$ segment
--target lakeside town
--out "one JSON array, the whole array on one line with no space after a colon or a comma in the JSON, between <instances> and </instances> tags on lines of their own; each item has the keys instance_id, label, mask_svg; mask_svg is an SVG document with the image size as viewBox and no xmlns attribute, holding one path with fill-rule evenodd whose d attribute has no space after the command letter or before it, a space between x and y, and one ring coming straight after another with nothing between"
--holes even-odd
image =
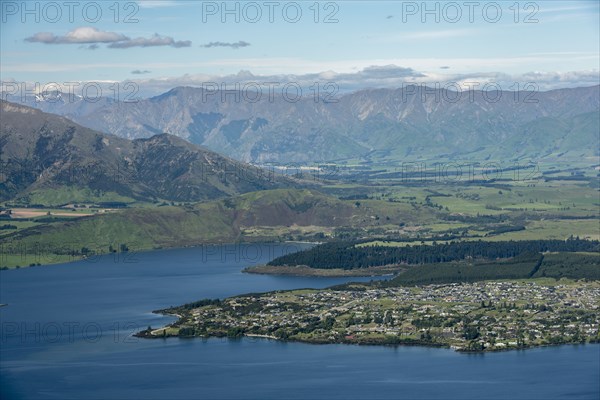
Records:
<instances>
[{"instance_id":1,"label":"lakeside town","mask_svg":"<svg viewBox=\"0 0 600 400\"><path fill-rule=\"evenodd\" d=\"M374 287L367 284L353 284L341 289L279 291L270 293L245 295L219 300L205 300L158 312L177 314L181 319L166 328L150 329L140 334L147 337L162 337L175 336L226 337L256 336L275 339L316 343L377 344L395 345L400 344L449 347L458 351L494 351L560 344L598 342L600 338L600 284L596 282L570 281L564 280L551 283L543 281L492 281L473 283L457 283L416 287Z\"/></svg>"}]
</instances>

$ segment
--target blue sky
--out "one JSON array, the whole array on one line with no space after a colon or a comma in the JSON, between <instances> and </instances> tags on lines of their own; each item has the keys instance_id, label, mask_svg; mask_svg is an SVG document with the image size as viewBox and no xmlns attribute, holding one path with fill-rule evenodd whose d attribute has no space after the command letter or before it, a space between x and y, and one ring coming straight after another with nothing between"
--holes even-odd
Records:
<instances>
[{"instance_id":1,"label":"blue sky","mask_svg":"<svg viewBox=\"0 0 600 400\"><path fill-rule=\"evenodd\" d=\"M161 92L169 87L231 76L243 71L273 79L277 76L337 79L349 88L397 85L401 79L433 81L502 79L507 82L538 80L542 88L587 85L597 83L600 58L599 1L476 2L471 10L462 2L428 2L426 7L434 13L424 14L423 2L377 1L299 2L273 1L273 22L269 21L269 7L263 2L228 2L226 7L239 11L224 15L223 2L149 1L120 2L117 16L113 1L97 2L102 17L96 22L96 8L93 2L75 2L72 21L63 1L57 1L61 15L47 2L28 2L25 7L31 12L23 15L23 2L2 1L0 73L2 81L37 82L99 81L106 82L134 80L145 86L143 93ZM497 4L501 5L501 17L496 14ZM303 14L297 17L298 7Z\"/></svg>"}]
</instances>

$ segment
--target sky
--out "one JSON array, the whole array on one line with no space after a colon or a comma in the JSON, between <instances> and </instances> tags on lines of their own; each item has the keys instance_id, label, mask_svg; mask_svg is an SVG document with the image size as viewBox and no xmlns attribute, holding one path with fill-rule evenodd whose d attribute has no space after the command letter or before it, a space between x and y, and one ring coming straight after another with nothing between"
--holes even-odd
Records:
<instances>
[{"instance_id":1,"label":"sky","mask_svg":"<svg viewBox=\"0 0 600 400\"><path fill-rule=\"evenodd\" d=\"M458 1L454 2L368 1L255 1L231 2L150 0L138 1L9 1L1 0L0 79L4 85L8 82L46 85L73 82L99 82L104 86L117 82L122 87L130 81L136 84L138 94L144 96L156 95L176 86L201 86L207 83L297 81L305 85L335 83L341 91L383 87L399 87L406 82L447 85L454 82L491 82L507 90L532 83L541 89L598 85L600 65L599 1Z\"/></svg>"}]
</instances>

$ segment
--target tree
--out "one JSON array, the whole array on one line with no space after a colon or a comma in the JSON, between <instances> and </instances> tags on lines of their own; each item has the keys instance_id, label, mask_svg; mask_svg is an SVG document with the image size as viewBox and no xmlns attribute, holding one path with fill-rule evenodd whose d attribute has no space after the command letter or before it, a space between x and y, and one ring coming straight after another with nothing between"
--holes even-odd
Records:
<instances>
[{"instance_id":1,"label":"tree","mask_svg":"<svg viewBox=\"0 0 600 400\"><path fill-rule=\"evenodd\" d=\"M346 325L346 327L349 327L356 324L356 322L354 318L354 314L347 320Z\"/></svg>"},{"instance_id":2,"label":"tree","mask_svg":"<svg viewBox=\"0 0 600 400\"><path fill-rule=\"evenodd\" d=\"M480 332L478 328L474 326L466 326L463 331L463 337L467 340L473 340L479 337L480 336Z\"/></svg>"},{"instance_id":3,"label":"tree","mask_svg":"<svg viewBox=\"0 0 600 400\"><path fill-rule=\"evenodd\" d=\"M387 311L386 311L384 319L384 323L389 325L393 323L392 315L391 312Z\"/></svg>"}]
</instances>

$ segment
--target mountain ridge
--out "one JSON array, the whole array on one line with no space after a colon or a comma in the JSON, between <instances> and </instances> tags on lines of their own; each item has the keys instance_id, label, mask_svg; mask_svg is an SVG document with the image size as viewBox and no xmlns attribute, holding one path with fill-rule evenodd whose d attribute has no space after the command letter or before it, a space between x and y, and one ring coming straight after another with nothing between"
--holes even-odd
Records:
<instances>
[{"instance_id":1,"label":"mountain ridge","mask_svg":"<svg viewBox=\"0 0 600 400\"><path fill-rule=\"evenodd\" d=\"M552 91L486 92L477 90L458 92L415 85L397 89L366 89L339 96L336 102L325 101L326 96L312 97L307 93L296 102L287 101L280 95L269 96L266 92L256 101L249 101L247 94L212 91L187 86L174 88L160 95L130 103L104 100L95 105L86 105L84 99L66 103L35 102L31 105L59 114L67 114L82 125L132 139L151 136L164 131L238 160L255 163L318 162L361 158L375 162L437 158L449 154L480 159L492 157L539 157L545 154L564 154L574 159L581 157L576 146L571 146L572 138L580 133L567 129L578 115L600 111L600 86L550 90ZM546 124L546 118L554 118L557 123L545 127L546 137L533 143L522 134L534 124ZM598 153L588 147L586 155L591 156ZM585 131L588 141L595 138Z\"/></svg>"},{"instance_id":2,"label":"mountain ridge","mask_svg":"<svg viewBox=\"0 0 600 400\"><path fill-rule=\"evenodd\" d=\"M0 150L3 178L0 182L0 197L4 200L25 196L34 191L64 187L88 188L99 191L112 192L134 200L155 201L159 200L190 201L210 200L259 190L294 186L299 183L291 178L273 175L256 167L233 160L172 135L162 134L131 141L117 136L98 132L82 126L66 118L17 104L1 101Z\"/></svg>"}]
</instances>

